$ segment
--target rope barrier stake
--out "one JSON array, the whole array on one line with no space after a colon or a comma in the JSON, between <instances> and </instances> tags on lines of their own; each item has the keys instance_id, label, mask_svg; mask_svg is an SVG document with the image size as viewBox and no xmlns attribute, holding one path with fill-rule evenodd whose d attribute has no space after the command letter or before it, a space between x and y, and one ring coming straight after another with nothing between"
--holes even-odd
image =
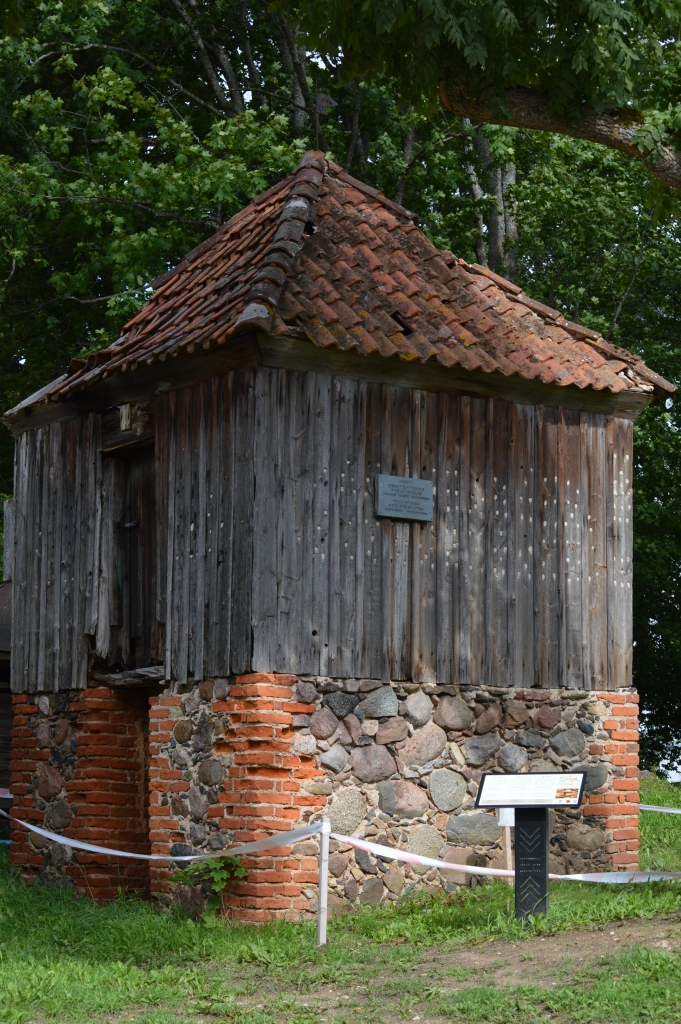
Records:
<instances>
[{"instance_id":1,"label":"rope barrier stake","mask_svg":"<svg viewBox=\"0 0 681 1024\"><path fill-rule=\"evenodd\" d=\"M325 817L322 820L322 827L320 835L319 858L318 914L317 927L317 944L321 946L327 943L328 892L328 877L329 843L331 828L329 819Z\"/></svg>"}]
</instances>

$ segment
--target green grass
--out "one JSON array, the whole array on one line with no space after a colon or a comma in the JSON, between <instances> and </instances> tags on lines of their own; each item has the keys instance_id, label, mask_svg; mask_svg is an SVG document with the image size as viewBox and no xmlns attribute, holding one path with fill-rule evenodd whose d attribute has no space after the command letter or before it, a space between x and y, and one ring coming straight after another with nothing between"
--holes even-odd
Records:
<instances>
[{"instance_id":1,"label":"green grass","mask_svg":"<svg viewBox=\"0 0 681 1024\"><path fill-rule=\"evenodd\" d=\"M11 1024L95 1024L133 1020L138 1024L198 1024L218 1021L233 1024L348 1024L352 1021L381 1022L390 1006L393 1020L432 1020L501 1023L552 1019L569 1024L681 1021L681 958L664 950L636 950L599 966L590 965L578 979L559 976L555 988L498 988L472 971L442 968L436 978L428 966L435 946L439 952L499 937L515 941L581 927L596 928L609 922L681 914L681 882L631 886L598 886L564 882L552 883L549 915L522 926L513 917L513 889L499 883L430 900L416 899L399 905L367 910L331 923L328 947L317 949L314 924L275 923L259 928L221 923L215 928L196 925L184 916L159 913L149 904L126 899L101 907L67 890L25 885L10 873L4 853L0 862L0 1022ZM648 814L642 816L644 866L681 867L681 817ZM681 805L681 791L665 782L645 781L644 802ZM317 1002L333 1004L320 1011Z\"/></svg>"},{"instance_id":2,"label":"green grass","mask_svg":"<svg viewBox=\"0 0 681 1024\"><path fill-rule=\"evenodd\" d=\"M657 812L641 812L641 839L640 862L642 868L673 871L681 871L681 815L669 815ZM640 795L642 803L658 806L681 807L681 786L673 785L662 779L641 779Z\"/></svg>"}]
</instances>

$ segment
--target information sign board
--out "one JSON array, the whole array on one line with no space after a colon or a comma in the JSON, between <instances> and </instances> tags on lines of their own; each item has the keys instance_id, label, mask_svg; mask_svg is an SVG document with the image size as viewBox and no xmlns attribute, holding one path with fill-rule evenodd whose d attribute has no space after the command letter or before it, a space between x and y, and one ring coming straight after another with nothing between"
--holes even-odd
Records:
<instances>
[{"instance_id":1,"label":"information sign board","mask_svg":"<svg viewBox=\"0 0 681 1024\"><path fill-rule=\"evenodd\" d=\"M481 779L475 806L483 808L514 807L580 807L586 775L584 771L567 772L516 774L502 774L484 773Z\"/></svg>"},{"instance_id":2,"label":"information sign board","mask_svg":"<svg viewBox=\"0 0 681 1024\"><path fill-rule=\"evenodd\" d=\"M378 479L377 515L399 519L406 519L422 521L433 521L433 485L431 481L411 478L392 476L381 474Z\"/></svg>"}]
</instances>

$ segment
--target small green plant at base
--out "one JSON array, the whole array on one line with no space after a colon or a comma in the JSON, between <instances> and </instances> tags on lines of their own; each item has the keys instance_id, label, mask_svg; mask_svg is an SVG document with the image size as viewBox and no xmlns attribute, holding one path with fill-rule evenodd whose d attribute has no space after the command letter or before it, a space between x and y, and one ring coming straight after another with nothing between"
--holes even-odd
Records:
<instances>
[{"instance_id":1,"label":"small green plant at base","mask_svg":"<svg viewBox=\"0 0 681 1024\"><path fill-rule=\"evenodd\" d=\"M201 919L205 924L214 924L222 902L222 894L227 884L232 880L243 879L247 877L247 869L243 867L239 858L227 856L208 860L192 862L182 869L177 870L172 877L173 882L191 885L200 885L205 888L209 884L212 891L207 897L207 910L202 914Z\"/></svg>"}]
</instances>

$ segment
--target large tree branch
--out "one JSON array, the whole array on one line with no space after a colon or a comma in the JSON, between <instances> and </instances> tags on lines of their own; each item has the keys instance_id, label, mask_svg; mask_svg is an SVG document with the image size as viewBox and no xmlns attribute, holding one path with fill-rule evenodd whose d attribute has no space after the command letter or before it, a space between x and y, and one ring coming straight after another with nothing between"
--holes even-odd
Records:
<instances>
[{"instance_id":1,"label":"large tree branch","mask_svg":"<svg viewBox=\"0 0 681 1024\"><path fill-rule=\"evenodd\" d=\"M631 110L611 108L600 114L584 104L578 120L573 122L562 119L549 112L549 96L524 89L508 89L505 94L506 105L509 112L507 116L468 93L463 85L448 88L442 80L440 86L440 98L443 108L455 114L476 121L550 132L581 138L619 151L638 160L648 162L648 157L635 143L636 132L644 125L643 115ZM668 146L663 146L658 159L649 163L651 174L662 184L681 190L681 153Z\"/></svg>"}]
</instances>

